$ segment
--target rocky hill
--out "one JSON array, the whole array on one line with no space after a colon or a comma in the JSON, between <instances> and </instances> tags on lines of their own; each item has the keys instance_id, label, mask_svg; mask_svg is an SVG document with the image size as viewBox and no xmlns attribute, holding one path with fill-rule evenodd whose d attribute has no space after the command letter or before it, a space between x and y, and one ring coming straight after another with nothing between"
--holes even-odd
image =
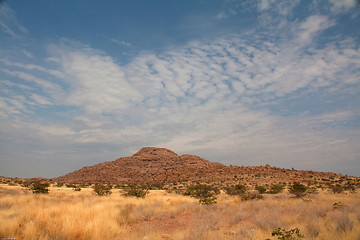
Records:
<instances>
[{"instance_id":1,"label":"rocky hill","mask_svg":"<svg viewBox=\"0 0 360 240\"><path fill-rule=\"evenodd\" d=\"M116 160L97 164L93 166L88 166L60 177L52 179L52 181L70 183L107 183L111 184L134 183L156 183L185 182L194 182L213 183L221 185L242 182L253 184L257 184L298 181L312 183L323 183L331 180L343 178L340 174L309 171L301 171L272 167L268 165L252 167L226 166L220 163L214 163L194 155L183 155L179 156L172 151L164 148L145 147L130 157L123 157Z\"/></svg>"}]
</instances>

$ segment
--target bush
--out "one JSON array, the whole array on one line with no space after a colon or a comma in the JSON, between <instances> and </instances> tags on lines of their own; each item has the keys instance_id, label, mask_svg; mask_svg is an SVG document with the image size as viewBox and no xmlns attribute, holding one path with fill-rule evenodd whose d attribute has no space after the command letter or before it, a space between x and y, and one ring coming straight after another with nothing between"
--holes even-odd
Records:
<instances>
[{"instance_id":1,"label":"bush","mask_svg":"<svg viewBox=\"0 0 360 240\"><path fill-rule=\"evenodd\" d=\"M329 188L331 189L333 193L342 193L344 191L343 187L339 184L335 184L337 185L330 185Z\"/></svg>"},{"instance_id":2,"label":"bush","mask_svg":"<svg viewBox=\"0 0 360 240\"><path fill-rule=\"evenodd\" d=\"M202 205L210 205L218 203L216 201L217 198L214 196L211 197L203 198L199 199L199 203Z\"/></svg>"},{"instance_id":3,"label":"bush","mask_svg":"<svg viewBox=\"0 0 360 240\"><path fill-rule=\"evenodd\" d=\"M149 192L149 190L145 187L143 185L143 187L136 185L129 185L123 189L124 191L124 196L133 196L139 198L145 198L145 197Z\"/></svg>"},{"instance_id":4,"label":"bush","mask_svg":"<svg viewBox=\"0 0 360 240\"><path fill-rule=\"evenodd\" d=\"M239 184L237 185L236 185L232 187L225 188L226 193L230 195L242 195L246 193L247 187L247 186Z\"/></svg>"},{"instance_id":5,"label":"bush","mask_svg":"<svg viewBox=\"0 0 360 240\"><path fill-rule=\"evenodd\" d=\"M277 194L283 191L284 187L282 184L275 184L271 185L269 193L272 194Z\"/></svg>"},{"instance_id":6,"label":"bush","mask_svg":"<svg viewBox=\"0 0 360 240\"><path fill-rule=\"evenodd\" d=\"M308 189L306 186L300 183L296 182L295 181L289 190L289 192L299 198L305 196L306 193Z\"/></svg>"},{"instance_id":7,"label":"bush","mask_svg":"<svg viewBox=\"0 0 360 240\"><path fill-rule=\"evenodd\" d=\"M152 190L160 190L164 189L164 184L159 182L156 182L152 183L148 183L146 184L147 188L147 189Z\"/></svg>"},{"instance_id":8,"label":"bush","mask_svg":"<svg viewBox=\"0 0 360 240\"><path fill-rule=\"evenodd\" d=\"M255 186L255 190L257 190L260 194L264 194L266 191L267 190L266 187L262 186Z\"/></svg>"},{"instance_id":9,"label":"bush","mask_svg":"<svg viewBox=\"0 0 360 240\"><path fill-rule=\"evenodd\" d=\"M317 187L313 186L312 186L307 189L307 193L312 194L318 194L318 190Z\"/></svg>"},{"instance_id":10,"label":"bush","mask_svg":"<svg viewBox=\"0 0 360 240\"><path fill-rule=\"evenodd\" d=\"M264 199L264 197L260 194L256 192L251 191L253 192L248 192L242 195L241 197L242 201L255 200Z\"/></svg>"},{"instance_id":11,"label":"bush","mask_svg":"<svg viewBox=\"0 0 360 240\"><path fill-rule=\"evenodd\" d=\"M32 184L32 182L30 181L24 181L21 185L22 187L26 187L26 188L31 186Z\"/></svg>"},{"instance_id":12,"label":"bush","mask_svg":"<svg viewBox=\"0 0 360 240\"><path fill-rule=\"evenodd\" d=\"M38 194L48 194L49 191L48 186L49 188L49 183L34 182L31 187L30 189L31 189L33 193Z\"/></svg>"},{"instance_id":13,"label":"bush","mask_svg":"<svg viewBox=\"0 0 360 240\"><path fill-rule=\"evenodd\" d=\"M184 194L185 195L190 196L195 198L199 198L199 203L202 205L208 205L215 204L216 202L216 198L217 197L213 196L220 193L220 190L217 188L209 185L203 184L196 184L198 185L193 185L188 187Z\"/></svg>"},{"instance_id":14,"label":"bush","mask_svg":"<svg viewBox=\"0 0 360 240\"><path fill-rule=\"evenodd\" d=\"M111 190L111 186L107 186L102 184L95 184L94 189L95 193L100 196L110 195L112 193Z\"/></svg>"},{"instance_id":15,"label":"bush","mask_svg":"<svg viewBox=\"0 0 360 240\"><path fill-rule=\"evenodd\" d=\"M76 191L81 191L81 187L79 186L73 186L73 190Z\"/></svg>"},{"instance_id":16,"label":"bush","mask_svg":"<svg viewBox=\"0 0 360 240\"><path fill-rule=\"evenodd\" d=\"M185 192L184 195L189 196L196 198L207 198L220 193L220 190L217 188L209 185L203 184L196 184L198 185L193 185L188 187Z\"/></svg>"},{"instance_id":17,"label":"bush","mask_svg":"<svg viewBox=\"0 0 360 240\"><path fill-rule=\"evenodd\" d=\"M291 229L287 231L283 228L277 228L272 232L272 236L278 236L278 239L283 240L292 240L301 239L305 237L300 233L300 229L296 228L295 229Z\"/></svg>"}]
</instances>

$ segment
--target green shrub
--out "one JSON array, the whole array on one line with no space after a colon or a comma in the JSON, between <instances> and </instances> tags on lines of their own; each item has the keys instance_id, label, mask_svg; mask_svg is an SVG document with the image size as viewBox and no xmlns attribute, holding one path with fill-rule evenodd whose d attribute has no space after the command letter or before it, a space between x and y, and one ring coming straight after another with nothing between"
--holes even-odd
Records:
<instances>
[{"instance_id":1,"label":"green shrub","mask_svg":"<svg viewBox=\"0 0 360 240\"><path fill-rule=\"evenodd\" d=\"M185 192L184 195L189 196L196 198L207 198L220 193L220 190L217 188L209 185L203 184L196 184L198 185L193 185L188 187Z\"/></svg>"},{"instance_id":2,"label":"green shrub","mask_svg":"<svg viewBox=\"0 0 360 240\"><path fill-rule=\"evenodd\" d=\"M247 186L241 184L237 184L237 185L230 187L225 188L225 192L230 195L242 195L246 193L247 187Z\"/></svg>"},{"instance_id":3,"label":"green shrub","mask_svg":"<svg viewBox=\"0 0 360 240\"><path fill-rule=\"evenodd\" d=\"M22 187L26 187L26 188L30 187L33 183L30 181L24 181L21 185Z\"/></svg>"},{"instance_id":4,"label":"green shrub","mask_svg":"<svg viewBox=\"0 0 360 240\"><path fill-rule=\"evenodd\" d=\"M264 197L260 194L256 192L252 191L250 192L248 192L242 195L241 196L241 200L244 201L253 200L257 200L264 199Z\"/></svg>"},{"instance_id":5,"label":"green shrub","mask_svg":"<svg viewBox=\"0 0 360 240\"><path fill-rule=\"evenodd\" d=\"M334 193L341 193L345 190L344 189L340 184L335 184L337 185L330 185L329 187L332 191Z\"/></svg>"},{"instance_id":6,"label":"green shrub","mask_svg":"<svg viewBox=\"0 0 360 240\"><path fill-rule=\"evenodd\" d=\"M266 191L267 190L266 187L262 186L255 186L255 190L257 190L260 194L264 194Z\"/></svg>"},{"instance_id":7,"label":"green shrub","mask_svg":"<svg viewBox=\"0 0 360 240\"><path fill-rule=\"evenodd\" d=\"M38 194L48 194L49 191L48 186L49 188L49 183L34 182L31 186L30 189L31 189L33 193Z\"/></svg>"},{"instance_id":8,"label":"green shrub","mask_svg":"<svg viewBox=\"0 0 360 240\"><path fill-rule=\"evenodd\" d=\"M188 187L184 193L184 195L190 196L195 198L199 198L199 203L202 205L208 205L215 204L216 202L216 198L217 197L213 196L220 193L220 190L217 188L216 187L204 184L196 184L198 185L193 185Z\"/></svg>"},{"instance_id":9,"label":"green shrub","mask_svg":"<svg viewBox=\"0 0 360 240\"><path fill-rule=\"evenodd\" d=\"M218 203L216 201L217 198L214 196L211 197L203 198L199 199L199 203L202 205L210 205Z\"/></svg>"},{"instance_id":10,"label":"green shrub","mask_svg":"<svg viewBox=\"0 0 360 240\"><path fill-rule=\"evenodd\" d=\"M149 190L144 186L135 185L131 184L126 187L123 188L124 194L122 195L127 196L133 196L139 198L145 198L145 197L149 192Z\"/></svg>"},{"instance_id":11,"label":"green shrub","mask_svg":"<svg viewBox=\"0 0 360 240\"><path fill-rule=\"evenodd\" d=\"M300 183L296 182L295 181L289 190L289 192L299 198L305 196L306 193L308 189L306 186Z\"/></svg>"},{"instance_id":12,"label":"green shrub","mask_svg":"<svg viewBox=\"0 0 360 240\"><path fill-rule=\"evenodd\" d=\"M278 239L283 240L295 240L304 238L304 236L300 233L300 229L296 228L295 229L291 229L287 231L283 228L278 228L272 231L272 236L278 236Z\"/></svg>"},{"instance_id":13,"label":"green shrub","mask_svg":"<svg viewBox=\"0 0 360 240\"><path fill-rule=\"evenodd\" d=\"M284 188L285 187L281 184L273 184L270 186L270 190L269 193L272 194L277 194L282 192Z\"/></svg>"},{"instance_id":14,"label":"green shrub","mask_svg":"<svg viewBox=\"0 0 360 240\"><path fill-rule=\"evenodd\" d=\"M94 188L94 192L98 195L101 196L110 195L112 193L111 190L111 186L107 186L102 184L95 184Z\"/></svg>"}]
</instances>

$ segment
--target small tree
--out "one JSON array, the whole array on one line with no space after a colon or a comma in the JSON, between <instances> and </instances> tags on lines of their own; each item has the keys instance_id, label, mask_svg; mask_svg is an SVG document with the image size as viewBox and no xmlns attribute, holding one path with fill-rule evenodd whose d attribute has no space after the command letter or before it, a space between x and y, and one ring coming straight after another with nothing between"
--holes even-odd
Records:
<instances>
[{"instance_id":1,"label":"small tree","mask_svg":"<svg viewBox=\"0 0 360 240\"><path fill-rule=\"evenodd\" d=\"M31 189L33 193L38 194L48 194L49 191L48 186L49 188L49 183L34 182L31 187L30 189Z\"/></svg>"},{"instance_id":2,"label":"small tree","mask_svg":"<svg viewBox=\"0 0 360 240\"><path fill-rule=\"evenodd\" d=\"M196 198L203 198L210 197L214 195L219 194L219 189L216 188L212 186L204 184L196 184L198 185L193 185L188 187L185 192L184 195L190 196Z\"/></svg>"},{"instance_id":3,"label":"small tree","mask_svg":"<svg viewBox=\"0 0 360 240\"><path fill-rule=\"evenodd\" d=\"M145 197L149 192L149 190L147 188L136 185L132 185L132 184L123 189L124 191L124 196L133 196L139 198L145 198Z\"/></svg>"},{"instance_id":4,"label":"small tree","mask_svg":"<svg viewBox=\"0 0 360 240\"><path fill-rule=\"evenodd\" d=\"M277 194L283 191L284 187L282 184L275 184L271 185L269 193L272 194Z\"/></svg>"},{"instance_id":5,"label":"small tree","mask_svg":"<svg viewBox=\"0 0 360 240\"><path fill-rule=\"evenodd\" d=\"M190 196L195 198L199 198L199 203L203 205L208 205L215 204L216 202L216 198L217 197L213 196L220 193L220 190L217 188L209 185L203 184L196 184L198 185L189 186L185 192L184 195Z\"/></svg>"},{"instance_id":6,"label":"small tree","mask_svg":"<svg viewBox=\"0 0 360 240\"><path fill-rule=\"evenodd\" d=\"M102 184L95 184L94 189L95 193L100 196L110 195L112 193L111 190L111 186L107 186Z\"/></svg>"},{"instance_id":7,"label":"small tree","mask_svg":"<svg viewBox=\"0 0 360 240\"><path fill-rule=\"evenodd\" d=\"M262 186L255 186L255 190L257 190L260 194L264 194L266 191L267 190L266 187Z\"/></svg>"},{"instance_id":8,"label":"small tree","mask_svg":"<svg viewBox=\"0 0 360 240\"><path fill-rule=\"evenodd\" d=\"M226 193L230 195L241 195L245 194L247 190L247 186L241 184L237 184L237 185L230 187L225 188Z\"/></svg>"},{"instance_id":9,"label":"small tree","mask_svg":"<svg viewBox=\"0 0 360 240\"><path fill-rule=\"evenodd\" d=\"M308 188L304 185L300 183L296 182L295 181L289 190L290 193L294 195L298 198L305 196L306 193Z\"/></svg>"}]
</instances>

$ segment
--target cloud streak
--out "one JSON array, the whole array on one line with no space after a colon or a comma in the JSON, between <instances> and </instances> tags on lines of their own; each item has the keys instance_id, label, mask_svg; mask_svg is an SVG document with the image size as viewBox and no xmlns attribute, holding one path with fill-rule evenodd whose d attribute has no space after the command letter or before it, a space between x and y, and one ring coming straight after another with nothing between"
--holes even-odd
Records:
<instances>
[{"instance_id":1,"label":"cloud streak","mask_svg":"<svg viewBox=\"0 0 360 240\"><path fill-rule=\"evenodd\" d=\"M15 38L19 38L23 35L28 33L28 30L23 26L19 24L16 17L14 12L7 4L4 3L0 4L0 26L3 32L8 33L11 37Z\"/></svg>"}]
</instances>

